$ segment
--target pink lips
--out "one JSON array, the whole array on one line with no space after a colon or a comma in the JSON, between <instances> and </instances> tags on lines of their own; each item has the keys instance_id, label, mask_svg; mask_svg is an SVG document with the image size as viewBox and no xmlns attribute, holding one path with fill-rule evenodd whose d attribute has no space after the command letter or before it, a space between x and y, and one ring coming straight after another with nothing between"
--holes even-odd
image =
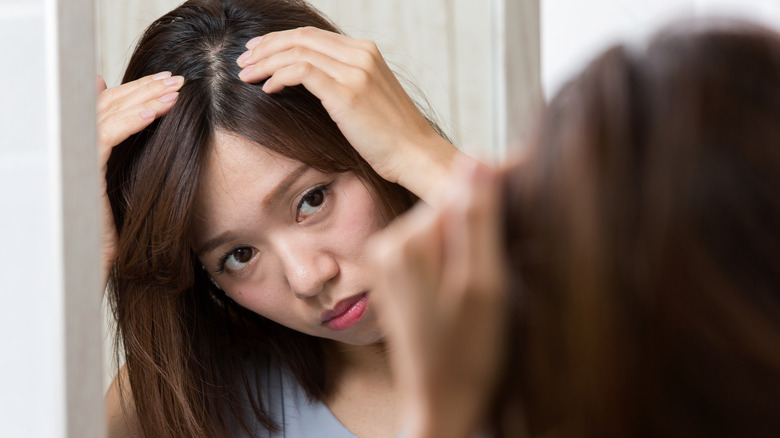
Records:
<instances>
[{"instance_id":1,"label":"pink lips","mask_svg":"<svg viewBox=\"0 0 780 438\"><path fill-rule=\"evenodd\" d=\"M342 331L351 327L361 320L365 313L368 307L368 299L367 292L359 294L340 301L332 310L324 311L321 317L322 324L332 330L337 331Z\"/></svg>"}]
</instances>

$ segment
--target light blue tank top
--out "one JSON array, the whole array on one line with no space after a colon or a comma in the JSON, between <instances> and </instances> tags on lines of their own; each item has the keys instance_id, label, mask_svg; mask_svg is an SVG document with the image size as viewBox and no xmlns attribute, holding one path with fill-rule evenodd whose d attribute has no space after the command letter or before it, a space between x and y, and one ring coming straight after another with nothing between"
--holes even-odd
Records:
<instances>
[{"instance_id":1,"label":"light blue tank top","mask_svg":"<svg viewBox=\"0 0 780 438\"><path fill-rule=\"evenodd\" d=\"M263 364L260 372L261 384L261 395L264 406L271 417L281 429L277 432L266 431L258 422L252 436L259 438L358 438L339 422L326 405L320 401L310 401L295 377L286 369L274 364ZM240 431L232 436L246 438L246 432Z\"/></svg>"},{"instance_id":2,"label":"light blue tank top","mask_svg":"<svg viewBox=\"0 0 780 438\"><path fill-rule=\"evenodd\" d=\"M322 401L310 401L305 392L291 372L275 363L260 364L259 375L261 381L261 395L264 406L271 417L279 427L279 432L270 432L256 422L251 438L359 438L342 425ZM235 429L231 436L238 438L250 438L240 427ZM481 432L472 435L472 438L490 438L488 434ZM405 434L405 429L398 434L397 438L403 438ZM253 415L250 410L247 415Z\"/></svg>"}]
</instances>

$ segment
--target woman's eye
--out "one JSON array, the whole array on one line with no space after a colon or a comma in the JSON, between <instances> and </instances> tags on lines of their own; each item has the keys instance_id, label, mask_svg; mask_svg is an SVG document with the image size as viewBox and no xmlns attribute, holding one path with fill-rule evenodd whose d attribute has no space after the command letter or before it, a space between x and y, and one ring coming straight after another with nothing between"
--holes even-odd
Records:
<instances>
[{"instance_id":1,"label":"woman's eye","mask_svg":"<svg viewBox=\"0 0 780 438\"><path fill-rule=\"evenodd\" d=\"M255 253L254 249L250 247L240 247L231 251L225 258L222 264L222 268L231 271L241 271L251 260Z\"/></svg>"},{"instance_id":2,"label":"woman's eye","mask_svg":"<svg viewBox=\"0 0 780 438\"><path fill-rule=\"evenodd\" d=\"M299 222L306 219L309 216L317 212L325 201L327 186L322 186L314 189L304 195L299 203L297 210L297 216L296 220Z\"/></svg>"}]
</instances>

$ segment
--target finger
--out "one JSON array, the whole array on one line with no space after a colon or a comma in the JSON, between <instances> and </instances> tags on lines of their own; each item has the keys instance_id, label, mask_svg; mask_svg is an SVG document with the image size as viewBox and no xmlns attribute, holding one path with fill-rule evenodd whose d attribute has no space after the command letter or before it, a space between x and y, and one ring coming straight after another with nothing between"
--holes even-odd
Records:
<instances>
[{"instance_id":1,"label":"finger","mask_svg":"<svg viewBox=\"0 0 780 438\"><path fill-rule=\"evenodd\" d=\"M502 290L501 249L497 194L495 178L486 166L473 162L468 164L466 169L460 169L466 175L456 183L457 189L444 208L449 219L445 227L445 247L443 277L447 283L443 288L450 296L443 299L445 305L456 305L463 300L490 300Z\"/></svg>"},{"instance_id":2,"label":"finger","mask_svg":"<svg viewBox=\"0 0 780 438\"><path fill-rule=\"evenodd\" d=\"M374 237L369 244L369 250L373 264L374 277L377 281L372 293L376 300L380 324L388 335L388 339L394 358L422 360L435 342L437 319L437 310L434 303L440 277L440 258L441 236L438 218L432 210L425 208L415 208Z\"/></svg>"},{"instance_id":3,"label":"finger","mask_svg":"<svg viewBox=\"0 0 780 438\"><path fill-rule=\"evenodd\" d=\"M178 92L172 92L155 99L154 99L114 112L102 119L98 125L98 141L104 153L123 141L133 134L137 133L150 124L154 119L167 113L172 107L178 97ZM107 162L107 155L105 158L102 162Z\"/></svg>"},{"instance_id":4,"label":"finger","mask_svg":"<svg viewBox=\"0 0 780 438\"><path fill-rule=\"evenodd\" d=\"M435 212L426 206L421 204L397 219L382 231L374 236L369 243L368 248L375 277L380 281L378 300L382 303L389 303L391 309L397 309L399 315L410 315L427 312L429 298L438 284L440 277L441 243L440 225Z\"/></svg>"},{"instance_id":5,"label":"finger","mask_svg":"<svg viewBox=\"0 0 780 438\"><path fill-rule=\"evenodd\" d=\"M100 75L96 75L96 88L97 94L99 94L107 89L107 86L105 80Z\"/></svg>"},{"instance_id":6,"label":"finger","mask_svg":"<svg viewBox=\"0 0 780 438\"><path fill-rule=\"evenodd\" d=\"M449 328L454 339L458 340L456 347L473 353L457 361L457 372L466 377L463 381L474 396L487 394L497 375L497 368L500 367L506 317L505 302L506 291L500 225L497 179L485 165L471 164L470 168L465 170L465 177L458 182L459 190L446 206L447 218L444 231L445 252L442 271L442 295L436 304L439 309L442 326Z\"/></svg>"},{"instance_id":7,"label":"finger","mask_svg":"<svg viewBox=\"0 0 780 438\"><path fill-rule=\"evenodd\" d=\"M503 296L506 287L505 283L504 248L503 234L501 215L501 193L496 172L484 166L480 165L473 179L473 193L478 202L475 206L478 212L472 224L471 234L475 236L473 258L481 261L481 268L478 273L477 283L489 285L485 291L499 296Z\"/></svg>"},{"instance_id":8,"label":"finger","mask_svg":"<svg viewBox=\"0 0 780 438\"><path fill-rule=\"evenodd\" d=\"M344 62L348 60L340 58L347 56L353 50L369 46L365 42L335 33L312 27L300 28L277 32L273 32L251 40L247 44L247 52L241 55L237 60L240 67L255 63L261 59L268 57L276 53L282 52L298 46L305 47L329 55Z\"/></svg>"},{"instance_id":9,"label":"finger","mask_svg":"<svg viewBox=\"0 0 780 438\"><path fill-rule=\"evenodd\" d=\"M145 76L136 80L109 89L116 98L120 98L154 81L164 79L172 76L171 72L167 71L163 71L152 75Z\"/></svg>"},{"instance_id":10,"label":"finger","mask_svg":"<svg viewBox=\"0 0 780 438\"><path fill-rule=\"evenodd\" d=\"M310 92L319 98L327 110L329 106L326 102L341 101L348 101L355 98L355 92L353 91L310 63L306 62L301 62L277 70L270 78L268 78L263 86L263 90L267 93L276 93L286 87L302 85ZM331 113L331 118L335 115Z\"/></svg>"},{"instance_id":11,"label":"finger","mask_svg":"<svg viewBox=\"0 0 780 438\"><path fill-rule=\"evenodd\" d=\"M166 80L172 76L171 73L166 71L143 77L134 81L106 89L98 95L98 112L105 111L124 99L136 92L150 86L152 84L156 84L160 81Z\"/></svg>"},{"instance_id":12,"label":"finger","mask_svg":"<svg viewBox=\"0 0 780 438\"><path fill-rule=\"evenodd\" d=\"M275 54L248 66L239 73L239 77L246 82L255 83L260 81L269 77L278 70L297 64L307 63L320 70L326 74L341 82L348 76L350 71L355 69L355 67L344 63L322 53L305 47L298 46Z\"/></svg>"},{"instance_id":13,"label":"finger","mask_svg":"<svg viewBox=\"0 0 780 438\"><path fill-rule=\"evenodd\" d=\"M122 89L123 86L112 88L107 90L100 95L98 99L98 122L113 113L120 112L139 105L150 104L165 95L179 90L184 82L183 76L163 76L158 79L154 79L150 81L145 81L143 85L133 87L132 91L128 92L129 88Z\"/></svg>"}]
</instances>

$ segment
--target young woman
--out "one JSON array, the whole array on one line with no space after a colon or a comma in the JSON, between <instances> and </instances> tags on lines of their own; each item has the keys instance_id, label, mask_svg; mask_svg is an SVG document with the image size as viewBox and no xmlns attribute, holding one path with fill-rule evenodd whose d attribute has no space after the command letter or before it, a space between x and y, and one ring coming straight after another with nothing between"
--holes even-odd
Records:
<instances>
[{"instance_id":1,"label":"young woman","mask_svg":"<svg viewBox=\"0 0 780 438\"><path fill-rule=\"evenodd\" d=\"M498 176L477 168L454 187L457 193L436 212L416 210L385 229L377 244L379 285L375 289L399 372L411 378L413 404L419 414L407 437L466 436L481 425L490 424L497 436L593 437L776 436L780 430L780 86L780 34L745 22L685 22L663 31L646 48L615 46L596 59L552 100L521 163Z\"/></svg>"},{"instance_id":2,"label":"young woman","mask_svg":"<svg viewBox=\"0 0 780 438\"><path fill-rule=\"evenodd\" d=\"M407 422L400 414L398 385L389 367L373 300L373 281L364 248L366 239L420 198L434 206L448 178L450 164L459 154L416 109L371 43L340 36L334 26L300 0L191 0L154 22L140 39L121 85L99 94L99 146L106 180L104 257L112 305L126 364L108 395L110 436L170 437L261 436L396 437Z\"/></svg>"}]
</instances>

